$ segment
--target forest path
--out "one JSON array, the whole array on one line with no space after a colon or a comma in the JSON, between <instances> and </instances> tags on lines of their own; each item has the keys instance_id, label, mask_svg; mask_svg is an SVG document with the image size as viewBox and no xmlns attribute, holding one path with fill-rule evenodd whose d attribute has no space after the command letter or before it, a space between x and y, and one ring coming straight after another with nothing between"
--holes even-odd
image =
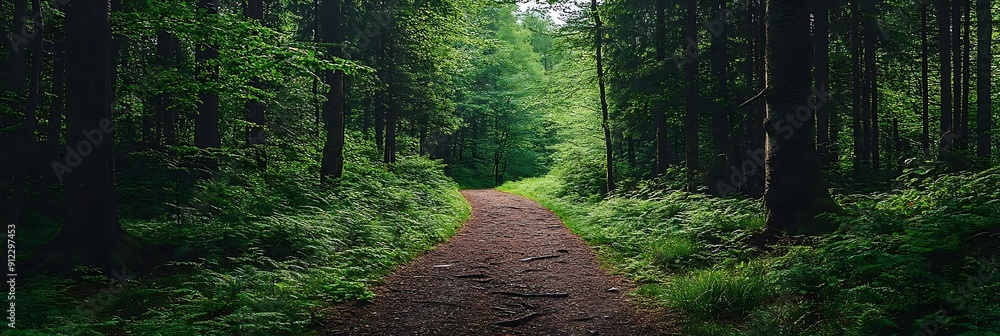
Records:
<instances>
[{"instance_id":1,"label":"forest path","mask_svg":"<svg viewBox=\"0 0 1000 336\"><path fill-rule=\"evenodd\" d=\"M472 217L452 239L398 270L376 292L374 303L358 303L338 307L337 320L331 322L327 335L612 335L651 335L662 334L652 321L666 319L654 317L652 313L640 313L626 297L630 285L619 278L610 276L601 270L594 250L564 226L558 217L531 200L494 190L462 191L473 207Z\"/></svg>"}]
</instances>

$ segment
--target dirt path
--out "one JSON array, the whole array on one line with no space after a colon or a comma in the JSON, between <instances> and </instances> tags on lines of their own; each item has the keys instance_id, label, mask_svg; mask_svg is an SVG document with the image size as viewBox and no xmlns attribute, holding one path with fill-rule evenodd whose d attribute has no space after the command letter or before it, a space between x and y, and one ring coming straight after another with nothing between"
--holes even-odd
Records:
<instances>
[{"instance_id":1,"label":"dirt path","mask_svg":"<svg viewBox=\"0 0 1000 336\"><path fill-rule=\"evenodd\" d=\"M473 208L472 218L451 240L402 268L381 287L373 304L357 304L341 307L327 335L513 335L518 334L547 335L659 335L649 314L640 314L626 298L627 284L601 271L595 253L582 239L570 232L554 214L532 201L513 195L493 190L463 191Z\"/></svg>"}]
</instances>

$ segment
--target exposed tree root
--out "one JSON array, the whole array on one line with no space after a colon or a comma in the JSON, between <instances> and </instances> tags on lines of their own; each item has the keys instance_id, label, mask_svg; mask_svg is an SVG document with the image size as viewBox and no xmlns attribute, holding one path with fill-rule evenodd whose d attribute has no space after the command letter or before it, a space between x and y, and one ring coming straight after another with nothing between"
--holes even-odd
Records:
<instances>
[{"instance_id":1,"label":"exposed tree root","mask_svg":"<svg viewBox=\"0 0 1000 336\"><path fill-rule=\"evenodd\" d=\"M560 255L546 255L544 256L530 257L528 258L520 259L520 261L525 262L548 259L560 257Z\"/></svg>"},{"instance_id":2,"label":"exposed tree root","mask_svg":"<svg viewBox=\"0 0 1000 336\"><path fill-rule=\"evenodd\" d=\"M562 298L570 296L568 293L520 293L508 292L494 291L489 294L494 294L510 296L519 297L541 297Z\"/></svg>"},{"instance_id":3,"label":"exposed tree root","mask_svg":"<svg viewBox=\"0 0 1000 336\"><path fill-rule=\"evenodd\" d=\"M529 314L514 320L502 321L494 323L494 325L508 327L514 327L522 325L529 322L534 319L543 315L545 313L533 312Z\"/></svg>"}]
</instances>

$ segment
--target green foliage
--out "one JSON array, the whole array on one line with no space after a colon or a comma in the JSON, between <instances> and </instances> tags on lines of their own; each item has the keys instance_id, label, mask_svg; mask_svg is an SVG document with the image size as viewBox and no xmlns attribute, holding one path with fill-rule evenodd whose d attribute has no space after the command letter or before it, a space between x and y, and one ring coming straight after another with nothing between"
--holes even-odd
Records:
<instances>
[{"instance_id":1,"label":"green foliage","mask_svg":"<svg viewBox=\"0 0 1000 336\"><path fill-rule=\"evenodd\" d=\"M322 308L332 303L372 298L370 286L377 283L381 276L452 235L469 214L468 205L456 190L456 185L443 175L442 164L414 157L392 166L358 160L349 162L349 170L340 186L330 191L317 190L314 163L277 162L265 173L253 173L237 169L225 170L194 188L182 204L170 204L174 212L159 218L137 218L126 214L125 229L159 253L151 268L128 282L128 287L107 284L107 277L85 283L51 277L33 277L18 303L25 311L44 312L19 321L19 330L80 334L120 331L131 334L300 334L315 328L324 316ZM131 209L146 198L123 201ZM139 154L134 160L145 161L148 155ZM148 181L148 187L164 181Z\"/></svg>"},{"instance_id":2,"label":"green foliage","mask_svg":"<svg viewBox=\"0 0 1000 336\"><path fill-rule=\"evenodd\" d=\"M838 195L838 202L846 207L844 213L830 217L842 227L835 234L776 245L766 252L747 244L763 227L763 217L754 200L722 199L662 188L645 189L604 200L592 200L569 193L559 174L507 184L502 189L535 199L555 212L577 233L596 246L607 265L640 283L639 295L654 299L686 316L685 335L860 335L920 333L924 330L938 330L939 334L995 334L1000 328L997 322L1000 292L997 252L1000 247L1000 172L995 168L977 173L905 175L896 182L899 188L889 193Z\"/></svg>"},{"instance_id":3,"label":"green foliage","mask_svg":"<svg viewBox=\"0 0 1000 336\"><path fill-rule=\"evenodd\" d=\"M461 144L457 149L461 153L449 153L453 162L448 172L464 187L479 188L495 187L506 181L541 175L546 172L550 153L549 145L554 141L545 121L546 113L553 107L549 103L548 76L544 70L556 62L551 54L551 38L545 39L554 29L551 22L537 13L516 14L513 4L482 8L469 29L470 39L463 49L468 56L464 61L456 99L462 124L452 138Z\"/></svg>"}]
</instances>

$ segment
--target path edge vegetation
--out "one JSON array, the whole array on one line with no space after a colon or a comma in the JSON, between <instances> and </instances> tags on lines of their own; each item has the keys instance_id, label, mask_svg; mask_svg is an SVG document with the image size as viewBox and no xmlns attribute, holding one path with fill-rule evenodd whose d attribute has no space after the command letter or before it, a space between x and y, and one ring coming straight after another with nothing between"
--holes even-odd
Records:
<instances>
[{"instance_id":1,"label":"path edge vegetation","mask_svg":"<svg viewBox=\"0 0 1000 336\"><path fill-rule=\"evenodd\" d=\"M797 335L950 334L986 335L999 329L1000 257L997 253L999 191L982 192L1000 188L1000 177L997 168L977 173L946 173L917 169L906 172L891 192L868 194L833 194L834 199L845 208L841 214L828 215L827 220L840 225L837 231L821 236L788 236L763 250L754 244L754 236L765 230L765 219L758 199L725 198L689 193L679 184L676 189L640 188L632 193L597 199L575 192L558 172L542 177L507 183L497 189L532 199L556 214L567 226L596 249L604 267L635 282L637 289L633 294L646 309L650 303L676 317L684 335Z\"/></svg>"}]
</instances>

